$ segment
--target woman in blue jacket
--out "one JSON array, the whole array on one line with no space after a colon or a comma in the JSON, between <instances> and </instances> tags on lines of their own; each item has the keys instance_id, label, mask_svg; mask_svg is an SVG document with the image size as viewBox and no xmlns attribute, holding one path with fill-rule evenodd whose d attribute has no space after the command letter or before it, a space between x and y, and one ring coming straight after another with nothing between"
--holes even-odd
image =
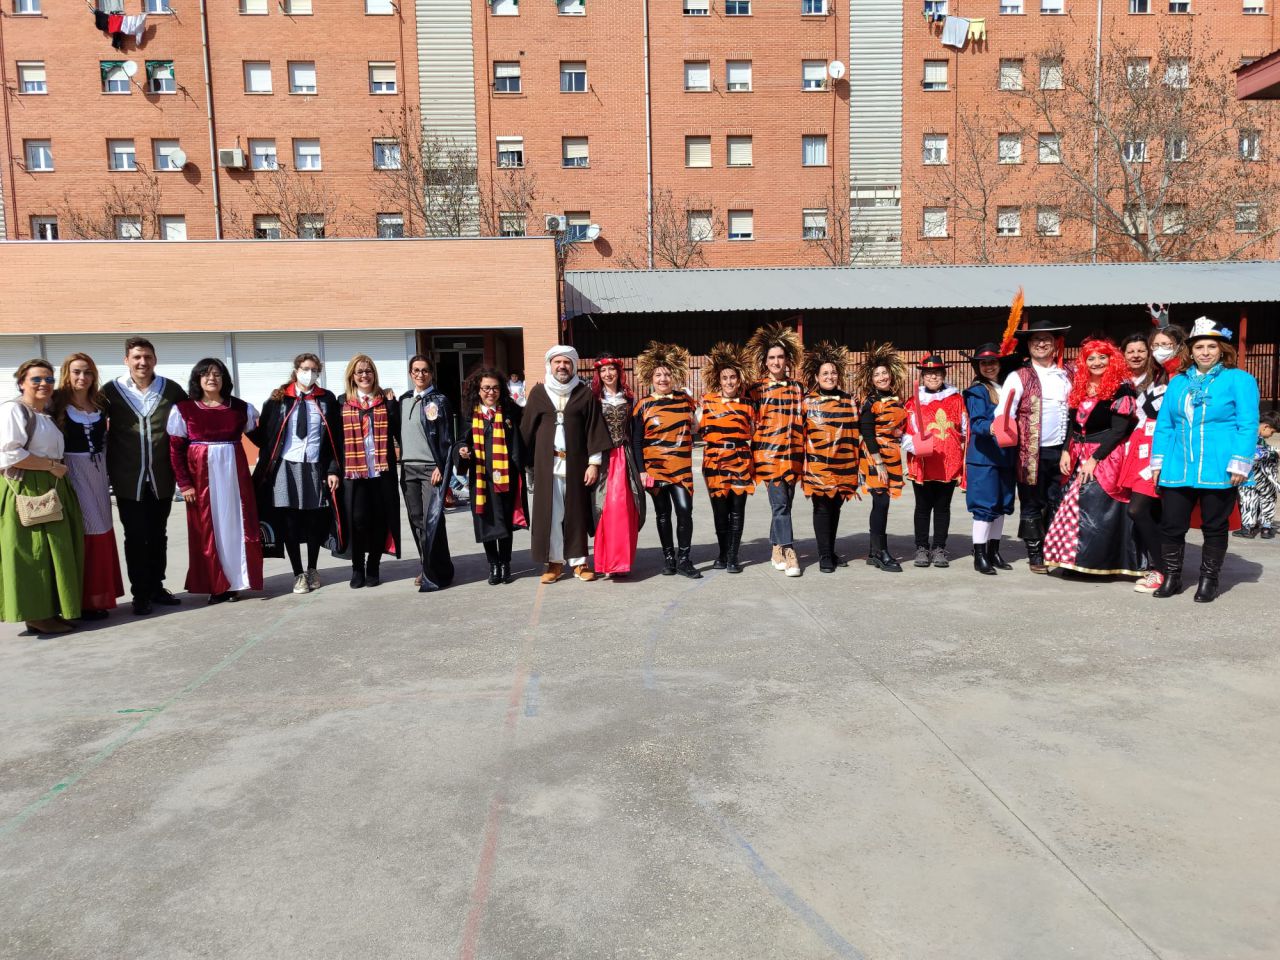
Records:
<instances>
[{"instance_id":1,"label":"woman in blue jacket","mask_svg":"<svg viewBox=\"0 0 1280 960\"><path fill-rule=\"evenodd\" d=\"M994 575L998 569L1008 570L1012 567L1002 559L999 550L1005 517L1012 514L1014 508L1016 448L1001 448L992 434L991 427L999 399L999 385L1018 362L1014 356L1002 357L997 343L987 343L978 347L970 359L976 375L972 384L963 394L970 427L965 459L966 483L966 507L973 517L972 551L975 571L987 575Z\"/></svg>"},{"instance_id":2,"label":"woman in blue jacket","mask_svg":"<svg viewBox=\"0 0 1280 960\"><path fill-rule=\"evenodd\" d=\"M1165 579L1153 596L1170 597L1180 592L1185 540L1195 506L1199 505L1203 537L1202 560L1196 602L1212 602L1217 595L1219 578L1227 547L1228 524L1237 500L1237 489L1250 471L1259 421L1259 389L1254 377L1237 368L1237 351L1229 341L1233 333L1205 316L1196 320L1186 340L1192 357L1190 365L1170 381L1157 420L1150 467L1162 499L1161 536Z\"/></svg>"}]
</instances>

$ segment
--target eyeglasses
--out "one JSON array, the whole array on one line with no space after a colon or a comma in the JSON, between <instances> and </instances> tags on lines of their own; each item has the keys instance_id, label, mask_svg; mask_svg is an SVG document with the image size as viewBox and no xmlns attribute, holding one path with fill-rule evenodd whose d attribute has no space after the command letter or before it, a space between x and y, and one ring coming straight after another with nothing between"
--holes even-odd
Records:
<instances>
[{"instance_id":1,"label":"eyeglasses","mask_svg":"<svg viewBox=\"0 0 1280 960\"><path fill-rule=\"evenodd\" d=\"M371 378L373 375L371 371L365 370L359 370L354 373L354 377L359 379L366 378Z\"/></svg>"},{"instance_id":2,"label":"eyeglasses","mask_svg":"<svg viewBox=\"0 0 1280 960\"><path fill-rule=\"evenodd\" d=\"M499 387L495 385L496 386L481 386L478 388L480 393L485 393L498 392Z\"/></svg>"},{"instance_id":3,"label":"eyeglasses","mask_svg":"<svg viewBox=\"0 0 1280 960\"><path fill-rule=\"evenodd\" d=\"M53 385L57 382L54 376L47 377L33 376L27 378L30 383L37 385L42 384Z\"/></svg>"}]
</instances>

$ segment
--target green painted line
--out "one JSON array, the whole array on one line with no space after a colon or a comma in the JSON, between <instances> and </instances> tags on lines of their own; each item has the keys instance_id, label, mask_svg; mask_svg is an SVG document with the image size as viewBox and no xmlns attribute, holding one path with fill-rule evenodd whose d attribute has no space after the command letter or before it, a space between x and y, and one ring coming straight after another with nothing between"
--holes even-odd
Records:
<instances>
[{"instance_id":1,"label":"green painted line","mask_svg":"<svg viewBox=\"0 0 1280 960\"><path fill-rule=\"evenodd\" d=\"M29 819L64 793L112 756L171 706L199 689L238 660L268 637L284 622L302 609L300 604L279 617L258 634L252 637L214 666L183 687L174 695L157 707L145 708L146 714L137 723L103 747L80 768L54 785L43 795L0 826L0 839L17 832ZM117 711L123 713L133 711Z\"/></svg>"},{"instance_id":2,"label":"green painted line","mask_svg":"<svg viewBox=\"0 0 1280 960\"><path fill-rule=\"evenodd\" d=\"M143 713L158 712L163 708L159 707L148 707L146 708L132 708L117 710L116 714L132 714Z\"/></svg>"}]
</instances>

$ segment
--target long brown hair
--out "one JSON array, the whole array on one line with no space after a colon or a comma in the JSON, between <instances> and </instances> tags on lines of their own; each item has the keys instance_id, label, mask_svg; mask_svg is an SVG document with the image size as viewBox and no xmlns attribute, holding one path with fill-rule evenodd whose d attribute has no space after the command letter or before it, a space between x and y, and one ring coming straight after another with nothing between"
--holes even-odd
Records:
<instances>
[{"instance_id":1,"label":"long brown hair","mask_svg":"<svg viewBox=\"0 0 1280 960\"><path fill-rule=\"evenodd\" d=\"M374 383L372 393L375 397L383 394L376 365L370 356L363 354L357 354L351 359L346 368L344 379L347 400L353 400L357 395L357 389L354 378L356 367L361 363L367 363L372 370Z\"/></svg>"},{"instance_id":2,"label":"long brown hair","mask_svg":"<svg viewBox=\"0 0 1280 960\"><path fill-rule=\"evenodd\" d=\"M87 353L76 352L68 355L61 365L58 375L58 382L51 401L51 414L60 426L65 425L66 408L72 405L74 390L71 384L71 365L77 361L87 363L93 379L88 392L88 399L91 406L100 411L105 410L107 405L106 399L101 390L100 374L95 362Z\"/></svg>"},{"instance_id":3,"label":"long brown hair","mask_svg":"<svg viewBox=\"0 0 1280 960\"><path fill-rule=\"evenodd\" d=\"M319 387L318 378L323 371L323 363L316 354L307 352L297 355L293 361L289 380L282 384L272 392L270 399L277 402L282 400L288 387L296 381L296 372L302 363L312 360L317 366L317 381L313 386Z\"/></svg>"},{"instance_id":4,"label":"long brown hair","mask_svg":"<svg viewBox=\"0 0 1280 960\"><path fill-rule=\"evenodd\" d=\"M1220 348L1220 361L1226 369L1236 368L1238 364L1238 353L1236 347L1223 339L1216 338ZM1184 373L1196 366L1194 359L1191 353L1191 345L1189 342L1186 346L1186 354L1179 371ZM1197 339L1209 339L1201 337Z\"/></svg>"}]
</instances>

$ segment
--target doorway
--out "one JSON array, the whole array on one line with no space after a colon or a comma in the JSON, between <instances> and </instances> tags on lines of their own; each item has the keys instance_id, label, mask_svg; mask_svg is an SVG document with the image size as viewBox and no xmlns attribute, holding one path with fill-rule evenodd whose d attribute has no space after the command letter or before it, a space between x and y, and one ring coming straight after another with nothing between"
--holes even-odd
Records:
<instances>
[{"instance_id":1,"label":"doorway","mask_svg":"<svg viewBox=\"0 0 1280 960\"><path fill-rule=\"evenodd\" d=\"M467 375L484 361L484 336L459 336L445 334L432 336L432 352L435 369L435 380L437 388L445 394L455 412L461 412L461 389Z\"/></svg>"}]
</instances>

